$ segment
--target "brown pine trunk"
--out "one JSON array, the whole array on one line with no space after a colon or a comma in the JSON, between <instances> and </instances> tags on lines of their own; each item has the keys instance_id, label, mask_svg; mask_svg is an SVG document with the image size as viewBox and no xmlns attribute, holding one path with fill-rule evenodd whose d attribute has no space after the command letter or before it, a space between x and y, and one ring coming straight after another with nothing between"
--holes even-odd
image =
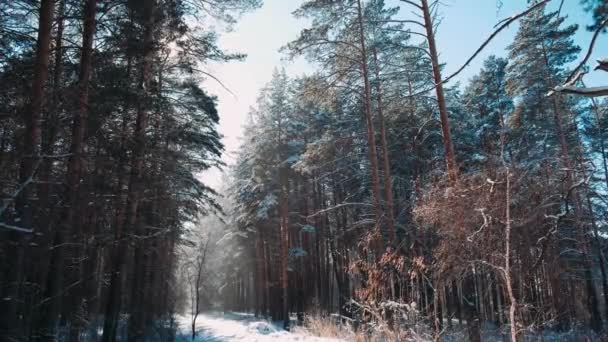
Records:
<instances>
[{"instance_id":1,"label":"brown pine trunk","mask_svg":"<svg viewBox=\"0 0 608 342\"><path fill-rule=\"evenodd\" d=\"M391 178L390 159L388 150L385 123L383 110L382 93L380 74L379 70L380 68L375 46L373 49L373 54L376 66L376 90L377 94L378 116L380 126L381 144L381 149L383 161L384 175L384 192L386 204L387 231L388 245L391 246L396 243L395 239L394 218L394 203L391 182Z\"/></svg>"},{"instance_id":2,"label":"brown pine trunk","mask_svg":"<svg viewBox=\"0 0 608 342\"><path fill-rule=\"evenodd\" d=\"M367 54L363 22L363 18L361 0L357 0L359 35L359 39L361 58L361 65L364 81L364 110L367 127L367 136L372 182L372 197L376 224L380 226L383 215L380 200L379 169L375 138L375 132L371 108L371 93L367 58ZM379 251L378 258L382 251Z\"/></svg>"},{"instance_id":3,"label":"brown pine trunk","mask_svg":"<svg viewBox=\"0 0 608 342\"><path fill-rule=\"evenodd\" d=\"M66 196L67 212L55 233L54 246L60 246L67 242L67 235L79 233L79 227L75 227L75 218L78 214L78 200L80 188L80 180L82 176L82 156L84 141L84 134L85 122L88 110L89 88L89 83L92 61L93 40L95 29L96 0L87 0L84 10L82 52L80 62L80 67L78 87L78 98L79 104L73 116L72 129L72 140L70 150L71 155L68 163ZM59 316L61 308L61 294L63 290L64 276L64 264L66 256L66 247L53 248L52 263L49 282L50 309L47 313L48 328L52 330Z\"/></svg>"},{"instance_id":4,"label":"brown pine trunk","mask_svg":"<svg viewBox=\"0 0 608 342\"><path fill-rule=\"evenodd\" d=\"M256 283L257 287L256 294L256 315L260 315L261 317L265 317L267 313L265 305L265 299L266 285L264 273L265 266L264 249L264 244L261 229L258 229L258 234L256 238L256 263L257 267L256 272Z\"/></svg>"},{"instance_id":5,"label":"brown pine trunk","mask_svg":"<svg viewBox=\"0 0 608 342\"><path fill-rule=\"evenodd\" d=\"M89 94L89 82L91 71L93 48L93 41L95 32L96 20L95 20L97 0L87 0L85 4L84 13L83 37L78 89L79 93L78 100L78 107L73 117L72 128L72 139L70 151L71 154L68 165L67 177L68 191L67 197L69 206L68 211L68 225L72 224L73 218L77 212L76 204L76 200L80 185L80 179L82 175L83 153L86 120L88 112Z\"/></svg>"},{"instance_id":6,"label":"brown pine trunk","mask_svg":"<svg viewBox=\"0 0 608 342\"><path fill-rule=\"evenodd\" d=\"M41 0L40 5L35 59L32 84L28 106L25 113L25 132L23 140L23 148L19 174L19 184L30 183L34 177L40 161L41 133L41 115L46 98L44 89L48 78L50 51L54 6L54 0ZM8 288L3 291L3 297L12 299L5 302L5 306L0 315L0 328L5 331L17 333L22 323L17 319L21 296L21 288L24 276L26 259L25 254L27 243L20 232L12 232L10 236L13 246L8 251L13 265L7 275L5 284ZM16 198L15 207L19 220L14 225L29 229L34 229L34 210L35 206L31 199L33 185L27 184Z\"/></svg>"},{"instance_id":7,"label":"brown pine trunk","mask_svg":"<svg viewBox=\"0 0 608 342\"><path fill-rule=\"evenodd\" d=\"M269 260L268 243L264 240L262 245L263 251L262 249L263 255L263 262L262 267L263 275L262 273L264 287L263 288L263 303L262 310L264 313L265 317L269 317L271 305L270 302L270 297L269 272L268 268L269 264Z\"/></svg>"},{"instance_id":8,"label":"brown pine trunk","mask_svg":"<svg viewBox=\"0 0 608 342\"><path fill-rule=\"evenodd\" d=\"M42 112L46 98L44 88L48 78L49 70L50 46L54 7L54 0L42 0L40 5L38 35L36 49L36 54L34 68L34 78L32 84L30 100L25 120L26 126L26 134L23 147L24 151L23 157L20 168L20 183L25 183L29 178L34 176L36 165L39 160L40 155L41 133L41 124ZM22 223L28 229L32 223L33 209L32 203L28 203L31 186L27 186L20 194L17 205Z\"/></svg>"},{"instance_id":9,"label":"brown pine trunk","mask_svg":"<svg viewBox=\"0 0 608 342\"><path fill-rule=\"evenodd\" d=\"M286 167L281 169L281 187L280 214L281 224L280 228L281 232L281 256L282 260L281 267L281 282L283 302L282 315L284 322L284 329L289 331L289 318L288 277L289 247L289 205L288 201L289 197L289 181Z\"/></svg>"},{"instance_id":10,"label":"brown pine trunk","mask_svg":"<svg viewBox=\"0 0 608 342\"><path fill-rule=\"evenodd\" d=\"M458 177L458 171L455 159L454 149L452 140L446 103L443 86L434 33L432 20L427 0L421 0L421 7L423 14L427 40L428 42L431 59L437 99L439 109L446 163L448 174L451 182L455 182Z\"/></svg>"},{"instance_id":11,"label":"brown pine trunk","mask_svg":"<svg viewBox=\"0 0 608 342\"><path fill-rule=\"evenodd\" d=\"M41 161L39 176L41 182L37 188L39 200L39 207L43 212L38 219L38 227L43 228L46 223L45 229L41 229L42 236L37 237L41 247L33 257L36 260L44 260L36 266L41 290L40 309L34 312L34 326L32 330L33 334L46 334L45 330L51 325L47 321L50 301L46 299L53 297L49 281L53 278L52 274L53 260L53 251L51 247L54 241L53 224L53 209L49 204L50 185L49 184L55 160L51 158L46 158ZM49 156L53 154L57 130L56 123L58 116L60 98L63 63L63 41L64 21L63 14L66 1L60 0L58 7L57 19L57 27L54 46L55 50L54 59L51 104L44 120L49 123L41 142L41 153Z\"/></svg>"},{"instance_id":12,"label":"brown pine trunk","mask_svg":"<svg viewBox=\"0 0 608 342\"><path fill-rule=\"evenodd\" d=\"M64 22L65 0L59 0L56 18L57 29L54 39L54 62L52 82L52 92L49 108L43 121L47 124L46 129L43 133L41 139L41 151L42 155L51 156L54 151L54 146L58 131L57 126L58 114L62 87L63 65L63 42ZM44 158L41 162L39 174L39 178L41 182L38 186L39 208L45 211L39 219L39 225L49 223L52 210L48 204L50 187L49 182L55 160L52 158Z\"/></svg>"},{"instance_id":13,"label":"brown pine trunk","mask_svg":"<svg viewBox=\"0 0 608 342\"><path fill-rule=\"evenodd\" d=\"M318 247L318 274L319 300L320 308L326 309L328 300L326 288L327 270L325 267L325 262L327 255L327 251L325 242L326 228L322 215L315 216L315 226L319 227L319 231L316 235ZM315 208L322 210L324 209L323 202L323 195L319 179L317 178L314 184Z\"/></svg>"}]
</instances>

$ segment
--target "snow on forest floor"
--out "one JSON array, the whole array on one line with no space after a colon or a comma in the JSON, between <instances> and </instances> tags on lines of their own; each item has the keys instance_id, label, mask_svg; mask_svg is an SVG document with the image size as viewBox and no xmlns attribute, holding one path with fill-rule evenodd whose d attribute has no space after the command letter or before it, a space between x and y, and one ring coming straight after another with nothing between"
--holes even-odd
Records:
<instances>
[{"instance_id":1,"label":"snow on forest floor","mask_svg":"<svg viewBox=\"0 0 608 342\"><path fill-rule=\"evenodd\" d=\"M255 317L251 314L243 313L208 313L199 315L196 322L197 336L196 341L201 342L223 342L236 341L259 342L290 342L294 341L305 342L339 342L342 340L317 337L306 333L303 329L299 329L295 332L288 332L283 330L280 323L272 323ZM191 341L191 316L180 316L178 319L181 335L178 339L179 342Z\"/></svg>"}]
</instances>

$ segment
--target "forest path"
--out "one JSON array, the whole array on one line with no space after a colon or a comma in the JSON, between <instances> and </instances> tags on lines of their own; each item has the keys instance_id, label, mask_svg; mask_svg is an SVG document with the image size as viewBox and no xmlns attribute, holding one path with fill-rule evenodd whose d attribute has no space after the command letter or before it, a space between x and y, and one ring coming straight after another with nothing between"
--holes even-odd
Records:
<instances>
[{"instance_id":1,"label":"forest path","mask_svg":"<svg viewBox=\"0 0 608 342\"><path fill-rule=\"evenodd\" d=\"M294 332L288 332L281 329L279 324L261 320L255 317L251 314L243 313L207 313L198 315L196 324L197 334L196 342L225 342L236 341L259 342L290 342L294 341L305 342L339 342L342 340L312 336L301 330ZM191 316L180 316L179 323L183 336L177 340L181 342L191 341Z\"/></svg>"}]
</instances>

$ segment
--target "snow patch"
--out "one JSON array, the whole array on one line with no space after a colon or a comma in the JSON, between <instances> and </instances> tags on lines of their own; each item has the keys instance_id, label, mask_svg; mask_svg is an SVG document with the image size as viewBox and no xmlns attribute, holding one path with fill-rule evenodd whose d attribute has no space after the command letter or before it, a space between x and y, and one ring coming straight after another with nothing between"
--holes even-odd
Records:
<instances>
[{"instance_id":1,"label":"snow patch","mask_svg":"<svg viewBox=\"0 0 608 342\"><path fill-rule=\"evenodd\" d=\"M277 329L268 323L264 322L251 322L248 329L251 332L257 332L258 334L265 335L270 335L270 334L278 332Z\"/></svg>"},{"instance_id":2,"label":"snow patch","mask_svg":"<svg viewBox=\"0 0 608 342\"><path fill-rule=\"evenodd\" d=\"M223 314L220 313L216 314L199 314L196 324L197 336L195 341L200 342L228 342L232 341L261 342L291 342L295 341L302 342L343 342L342 340L318 337L307 334L299 329L298 332L290 332L282 330L279 323L273 323L259 319L250 314L244 313L229 313ZM182 342L191 341L191 316L179 316L178 321L181 335L177 339L178 342Z\"/></svg>"}]
</instances>

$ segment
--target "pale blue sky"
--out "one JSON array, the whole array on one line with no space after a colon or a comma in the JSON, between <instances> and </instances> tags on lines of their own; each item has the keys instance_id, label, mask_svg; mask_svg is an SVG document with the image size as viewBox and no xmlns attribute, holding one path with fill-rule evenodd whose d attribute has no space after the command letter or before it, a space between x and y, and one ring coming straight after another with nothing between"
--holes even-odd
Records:
<instances>
[{"instance_id":1,"label":"pale blue sky","mask_svg":"<svg viewBox=\"0 0 608 342\"><path fill-rule=\"evenodd\" d=\"M207 70L218 78L233 92L234 96L210 79L204 86L219 97L220 131L225 137L226 153L224 160L229 164L239 145L239 138L250 107L254 105L259 91L270 79L274 68L284 67L290 76L295 76L312 71L313 67L302 60L291 62L284 61L278 49L298 36L299 31L307 25L306 21L294 18L291 13L304 1L301 0L265 0L262 8L246 15L234 26L233 31L223 34L220 40L221 46L228 50L246 53L249 57L243 62L207 66ZM454 72L472 54L494 29L494 25L499 21L526 8L527 0L443 0L440 12L444 16L436 36L441 62L446 64L444 75ZM461 73L457 79L463 83L478 72L484 59L491 54L506 56L505 48L511 41L518 27L516 23L500 34L470 66ZM567 23L578 23L583 26L590 21L590 14L582 11L579 0L565 0L562 12L569 15ZM608 35L604 35L598 40L591 62L601 56L608 57ZM219 187L221 182L221 174L215 170L201 175L203 181L212 186ZM592 34L581 27L576 36L576 41L585 51ZM589 85L608 84L608 77L597 73L593 73L584 78ZM412 15L407 5L397 0L386 0L388 4L401 6L403 18ZM560 0L553 0L552 8L556 8L559 4Z\"/></svg>"}]
</instances>

